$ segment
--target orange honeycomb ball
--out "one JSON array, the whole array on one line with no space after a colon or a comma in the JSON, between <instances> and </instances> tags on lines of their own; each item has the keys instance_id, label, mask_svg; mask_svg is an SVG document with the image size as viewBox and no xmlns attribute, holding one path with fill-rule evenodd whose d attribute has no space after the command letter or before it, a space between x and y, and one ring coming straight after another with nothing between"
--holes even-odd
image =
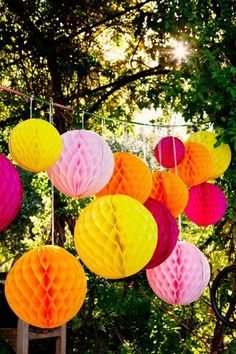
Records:
<instances>
[{"instance_id":1,"label":"orange honeycomb ball","mask_svg":"<svg viewBox=\"0 0 236 354\"><path fill-rule=\"evenodd\" d=\"M188 191L187 187L181 179L176 175L169 172L165 172L153 172L153 185L150 197L157 200L165 205L170 211L173 216L176 217L184 210L187 204L188 200Z\"/></svg>"},{"instance_id":2,"label":"orange honeycomb ball","mask_svg":"<svg viewBox=\"0 0 236 354\"><path fill-rule=\"evenodd\" d=\"M184 143L185 147L185 154L183 160L177 166L177 174L183 181L186 185L191 186L197 185L202 183L206 181L210 178L212 171L213 166L213 162L211 154L207 148L207 147L202 144L193 142ZM170 170L174 173L176 173L176 169L174 168Z\"/></svg>"},{"instance_id":3,"label":"orange honeycomb ball","mask_svg":"<svg viewBox=\"0 0 236 354\"><path fill-rule=\"evenodd\" d=\"M5 288L6 297L9 304L12 309L20 319L34 326L45 328L51 328L59 326L65 323L76 315L84 302L86 291L86 276L83 268L76 258L64 249L57 246L52 246L48 245L35 248L22 256L14 265L8 274L6 281Z\"/></svg>"},{"instance_id":4,"label":"orange honeycomb ball","mask_svg":"<svg viewBox=\"0 0 236 354\"><path fill-rule=\"evenodd\" d=\"M114 154L115 166L113 174L109 182L96 196L110 195L119 194L123 194L128 195L138 200L143 204L149 196L151 191L152 185L152 174L151 172L143 160L136 156L130 153L126 152L116 152Z\"/></svg>"}]
</instances>

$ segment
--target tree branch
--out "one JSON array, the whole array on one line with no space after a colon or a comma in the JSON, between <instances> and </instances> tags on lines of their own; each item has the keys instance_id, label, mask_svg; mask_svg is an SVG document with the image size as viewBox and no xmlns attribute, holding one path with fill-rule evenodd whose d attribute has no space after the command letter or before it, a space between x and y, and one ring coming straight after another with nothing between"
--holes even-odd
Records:
<instances>
[{"instance_id":1,"label":"tree branch","mask_svg":"<svg viewBox=\"0 0 236 354\"><path fill-rule=\"evenodd\" d=\"M130 83L131 83L142 78L158 75L165 75L171 72L170 71L169 69L164 69L160 66L157 66L157 67L141 71L131 75L128 75L124 76L113 82L103 86L101 86L93 90L89 90L83 94L89 93L92 94L111 88L109 91L105 92L89 110L88 112L91 113L95 112L107 98L111 95L116 91Z\"/></svg>"},{"instance_id":2,"label":"tree branch","mask_svg":"<svg viewBox=\"0 0 236 354\"><path fill-rule=\"evenodd\" d=\"M108 16L103 19L92 24L84 27L80 29L77 33L78 34L79 34L90 31L95 28L106 23L119 18L134 10L138 10L148 3L153 2L153 0L147 0L132 6L128 7L124 10L120 12L116 13L112 13Z\"/></svg>"}]
</instances>

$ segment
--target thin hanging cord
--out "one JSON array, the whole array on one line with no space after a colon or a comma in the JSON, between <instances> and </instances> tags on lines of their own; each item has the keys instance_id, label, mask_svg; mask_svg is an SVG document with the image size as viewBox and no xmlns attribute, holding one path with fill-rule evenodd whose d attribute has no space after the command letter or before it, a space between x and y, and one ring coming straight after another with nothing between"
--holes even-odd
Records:
<instances>
[{"instance_id":1,"label":"thin hanging cord","mask_svg":"<svg viewBox=\"0 0 236 354\"><path fill-rule=\"evenodd\" d=\"M55 226L54 209L54 190L53 179L53 175L52 173L51 188L51 244L54 245L55 243ZM52 110L53 106L50 102L49 107L49 121L53 126L53 115Z\"/></svg>"},{"instance_id":2,"label":"thin hanging cord","mask_svg":"<svg viewBox=\"0 0 236 354\"><path fill-rule=\"evenodd\" d=\"M174 132L174 125L171 132L172 137L173 149L174 159L174 163L175 173L177 177L178 175L177 158L176 148ZM178 217L179 236L179 239L182 240L182 224L181 213ZM175 124L175 119L174 122Z\"/></svg>"},{"instance_id":3,"label":"thin hanging cord","mask_svg":"<svg viewBox=\"0 0 236 354\"><path fill-rule=\"evenodd\" d=\"M30 118L32 118L33 114L33 97L30 97Z\"/></svg>"},{"instance_id":4,"label":"thin hanging cord","mask_svg":"<svg viewBox=\"0 0 236 354\"><path fill-rule=\"evenodd\" d=\"M82 118L81 125L83 130L84 128L84 122L85 118L84 120L85 116L84 118L85 114L85 113L83 110L82 114Z\"/></svg>"}]
</instances>

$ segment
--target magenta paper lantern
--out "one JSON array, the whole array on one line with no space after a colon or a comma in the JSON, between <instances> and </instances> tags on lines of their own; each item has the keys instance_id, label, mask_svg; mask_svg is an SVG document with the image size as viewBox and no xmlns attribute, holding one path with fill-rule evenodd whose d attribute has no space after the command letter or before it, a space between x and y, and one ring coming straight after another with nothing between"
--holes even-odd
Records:
<instances>
[{"instance_id":1,"label":"magenta paper lantern","mask_svg":"<svg viewBox=\"0 0 236 354\"><path fill-rule=\"evenodd\" d=\"M177 223L175 219L170 212L166 206L160 202L151 198L149 198L143 205L150 211L154 218L157 224L158 228L158 240L156 248L153 255L151 259L145 268L148 269L153 268L160 264L168 258L176 245L178 237L178 232L179 234Z\"/></svg>"},{"instance_id":2,"label":"magenta paper lantern","mask_svg":"<svg viewBox=\"0 0 236 354\"><path fill-rule=\"evenodd\" d=\"M213 184L209 183L203 183L196 186L192 186L189 190L189 199L186 207L184 211L187 218L196 224L202 226L206 226L217 223L223 216L225 212L227 207L227 203L226 198L222 190L217 186Z\"/></svg>"},{"instance_id":3,"label":"magenta paper lantern","mask_svg":"<svg viewBox=\"0 0 236 354\"><path fill-rule=\"evenodd\" d=\"M147 278L150 286L154 292L159 298L167 303L174 305L187 305L197 300L205 290L210 278L210 268L207 259L199 249L194 245L188 242L182 241L178 241L176 246L171 254L163 263L156 267L151 269L147 269L146 272Z\"/></svg>"},{"instance_id":4,"label":"magenta paper lantern","mask_svg":"<svg viewBox=\"0 0 236 354\"><path fill-rule=\"evenodd\" d=\"M60 158L52 167L47 170L48 176L55 187L64 194L73 197L89 197L100 191L108 182L112 175L114 167L114 159L113 154L108 144L95 132L83 130L73 130L62 134L63 148Z\"/></svg>"},{"instance_id":5,"label":"magenta paper lantern","mask_svg":"<svg viewBox=\"0 0 236 354\"><path fill-rule=\"evenodd\" d=\"M17 214L20 208L22 203L23 193L20 177L18 172L14 166L4 155L0 154L0 193L1 197L0 208L0 231L2 231L13 221Z\"/></svg>"},{"instance_id":6,"label":"magenta paper lantern","mask_svg":"<svg viewBox=\"0 0 236 354\"><path fill-rule=\"evenodd\" d=\"M175 166L181 162L184 156L185 152L185 148L183 142L179 139L175 137L171 136L169 136L161 139L154 149L154 153L157 160L162 166L169 168L171 168Z\"/></svg>"}]
</instances>

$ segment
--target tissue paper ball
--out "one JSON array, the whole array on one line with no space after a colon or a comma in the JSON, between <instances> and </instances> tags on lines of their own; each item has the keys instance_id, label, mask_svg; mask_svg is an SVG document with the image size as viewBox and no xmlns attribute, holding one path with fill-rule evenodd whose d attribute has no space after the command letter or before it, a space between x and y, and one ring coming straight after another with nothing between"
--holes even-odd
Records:
<instances>
[{"instance_id":1,"label":"tissue paper ball","mask_svg":"<svg viewBox=\"0 0 236 354\"><path fill-rule=\"evenodd\" d=\"M14 127L11 133L9 143L9 148L11 155L16 163L24 169L34 172L39 172L45 170L53 165L59 157L62 150L62 143L60 135L56 128L51 124L46 121L39 119L35 119L31 118L20 123L15 127Z\"/></svg>"},{"instance_id":2,"label":"tissue paper ball","mask_svg":"<svg viewBox=\"0 0 236 354\"><path fill-rule=\"evenodd\" d=\"M53 328L64 324L75 316L81 307L84 301L86 292L86 276L83 268L76 258L64 249L57 246L52 246L48 245L35 248L28 252L18 259L8 274L6 279L5 288L6 299L12 309L20 319L34 326L44 328Z\"/></svg>"},{"instance_id":3,"label":"tissue paper ball","mask_svg":"<svg viewBox=\"0 0 236 354\"><path fill-rule=\"evenodd\" d=\"M217 147L213 147L217 141L217 133L213 132L205 131L200 131L193 134L188 138L187 142L195 142L200 143L206 146L209 150L212 156L213 162L213 166L211 174L209 178L210 179L215 179L219 177L225 172L229 165L231 160L231 151L229 145L223 143Z\"/></svg>"},{"instance_id":4,"label":"tissue paper ball","mask_svg":"<svg viewBox=\"0 0 236 354\"><path fill-rule=\"evenodd\" d=\"M144 267L151 258L157 243L157 225L151 213L138 201L126 195L111 195L98 198L89 203L82 211L76 223L74 235L75 237L75 246L79 256L84 263L92 272L103 277L113 279L117 279L126 277L136 273Z\"/></svg>"},{"instance_id":5,"label":"tissue paper ball","mask_svg":"<svg viewBox=\"0 0 236 354\"><path fill-rule=\"evenodd\" d=\"M184 144L181 140L177 138L172 136L168 136L161 139L154 149L154 153L157 160L161 165L165 167L170 168L175 166L181 162L184 156L185 152Z\"/></svg>"},{"instance_id":6,"label":"tissue paper ball","mask_svg":"<svg viewBox=\"0 0 236 354\"><path fill-rule=\"evenodd\" d=\"M0 193L1 197L0 208L0 232L4 230L14 219L18 213L20 209L22 203L23 193L20 177L18 172L14 166L4 155L0 154Z\"/></svg>"},{"instance_id":7,"label":"tissue paper ball","mask_svg":"<svg viewBox=\"0 0 236 354\"><path fill-rule=\"evenodd\" d=\"M214 224L220 220L223 216L225 212L227 207L227 203L226 198L222 190L217 186L213 184L209 183L204 183L199 185L191 187L189 190L189 198L188 203L184 211L187 218L196 224L202 226L206 226Z\"/></svg>"},{"instance_id":8,"label":"tissue paper ball","mask_svg":"<svg viewBox=\"0 0 236 354\"><path fill-rule=\"evenodd\" d=\"M115 165L114 171L112 177L109 182L96 196L119 194L123 194L128 195L138 200L142 203L147 199L150 194L152 186L152 174L145 162L138 157L130 153L126 152L118 152L114 153Z\"/></svg>"},{"instance_id":9,"label":"tissue paper ball","mask_svg":"<svg viewBox=\"0 0 236 354\"><path fill-rule=\"evenodd\" d=\"M175 219L170 212L165 206L165 205L151 198L147 198L149 199L143 204L151 213L156 221L158 228L158 241L157 246L151 259L145 267L147 269L153 268L162 263L166 259L168 258L176 245L178 237L178 233L179 233L177 224Z\"/></svg>"},{"instance_id":10,"label":"tissue paper ball","mask_svg":"<svg viewBox=\"0 0 236 354\"><path fill-rule=\"evenodd\" d=\"M171 254L163 263L156 267L151 269L147 269L146 272L147 278L150 286L154 292L159 298L167 303L174 305L187 305L197 300L204 291L210 279L210 268L207 259L199 249L191 243L183 241L178 241L176 246Z\"/></svg>"},{"instance_id":11,"label":"tissue paper ball","mask_svg":"<svg viewBox=\"0 0 236 354\"><path fill-rule=\"evenodd\" d=\"M198 143L190 142L185 144L185 154L183 159L177 167L177 173L179 177L183 180L185 184L189 186L193 185L197 185L202 183L208 180L212 172L213 161L210 153L208 149L203 145ZM176 173L176 169L172 169L172 173Z\"/></svg>"},{"instance_id":12,"label":"tissue paper ball","mask_svg":"<svg viewBox=\"0 0 236 354\"><path fill-rule=\"evenodd\" d=\"M48 176L54 186L60 191L66 195L72 197L88 197L93 195L102 189L108 182L112 175L114 167L114 160L112 152L108 144L104 140L104 139L95 132L83 130L73 130L62 134L63 148L60 158L51 168L47 170Z\"/></svg>"},{"instance_id":13,"label":"tissue paper ball","mask_svg":"<svg viewBox=\"0 0 236 354\"><path fill-rule=\"evenodd\" d=\"M187 204L188 198L188 191L187 187L181 179L176 175L169 172L161 171L163 172L153 172L153 185L150 197L164 204L169 210L174 217L177 217L185 208Z\"/></svg>"}]
</instances>

